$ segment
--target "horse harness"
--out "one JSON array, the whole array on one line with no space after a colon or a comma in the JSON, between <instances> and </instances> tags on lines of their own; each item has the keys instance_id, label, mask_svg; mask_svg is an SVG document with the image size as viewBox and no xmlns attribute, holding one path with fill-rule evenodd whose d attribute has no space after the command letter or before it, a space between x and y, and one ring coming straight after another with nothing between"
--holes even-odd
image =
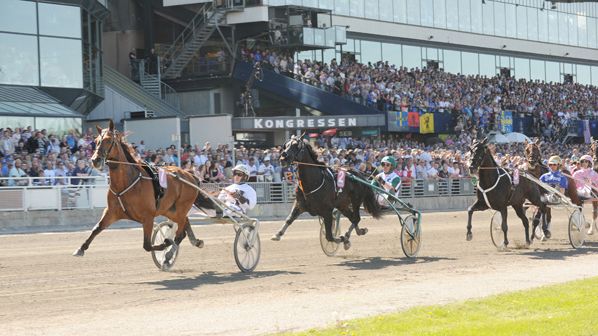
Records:
<instances>
[{"instance_id":1,"label":"horse harness","mask_svg":"<svg viewBox=\"0 0 598 336\"><path fill-rule=\"evenodd\" d=\"M321 170L322 176L322 181L320 185L315 189L307 193L305 191L297 170L297 177L298 185L301 190L306 198L310 195L316 192L322 188L324 186L326 179L325 173ZM330 169L326 167L325 171L332 177L333 181L335 180L334 175ZM335 189L335 194L337 190L336 186L336 183L333 182ZM297 164L301 164L299 161Z\"/></svg>"},{"instance_id":2,"label":"horse harness","mask_svg":"<svg viewBox=\"0 0 598 336\"><path fill-rule=\"evenodd\" d=\"M117 193L112 188L112 186L109 186L109 189L112 194L116 197L123 211L123 212L127 213L127 211L125 207L121 198L121 197L134 187L141 179L152 180L154 178L143 176L140 171L136 179L126 188L122 191Z\"/></svg>"},{"instance_id":3,"label":"horse harness","mask_svg":"<svg viewBox=\"0 0 598 336\"><path fill-rule=\"evenodd\" d=\"M488 193L493 190L497 187L502 177L506 175L507 176L509 180L509 184L512 184L512 179L508 172L503 168L496 167L497 172L499 175L496 180L496 181L492 187L485 189L481 187L480 182L479 180L477 184L477 189L481 192L484 198L486 205L490 208L492 208L488 199L487 193Z\"/></svg>"}]
</instances>

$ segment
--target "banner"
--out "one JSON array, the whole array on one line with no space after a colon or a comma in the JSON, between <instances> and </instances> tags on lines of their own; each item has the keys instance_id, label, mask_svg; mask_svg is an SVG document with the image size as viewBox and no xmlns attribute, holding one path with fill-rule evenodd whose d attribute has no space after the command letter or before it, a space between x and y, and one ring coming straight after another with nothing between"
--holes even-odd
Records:
<instances>
[{"instance_id":1,"label":"banner","mask_svg":"<svg viewBox=\"0 0 598 336\"><path fill-rule=\"evenodd\" d=\"M390 111L387 113L388 119L388 132L409 132L409 125L408 112L404 111Z\"/></svg>"},{"instance_id":2,"label":"banner","mask_svg":"<svg viewBox=\"0 0 598 336\"><path fill-rule=\"evenodd\" d=\"M583 120L583 132L584 136L585 144L590 144L592 139L591 140L591 136L589 120L585 119L587 120Z\"/></svg>"},{"instance_id":3,"label":"banner","mask_svg":"<svg viewBox=\"0 0 598 336\"><path fill-rule=\"evenodd\" d=\"M411 128L419 128L420 121L420 117L419 112L413 112L413 111L408 113L408 126Z\"/></svg>"},{"instance_id":4,"label":"banner","mask_svg":"<svg viewBox=\"0 0 598 336\"><path fill-rule=\"evenodd\" d=\"M434 133L434 114L432 113L427 113L420 116L420 132L421 134L425 134Z\"/></svg>"},{"instance_id":5,"label":"banner","mask_svg":"<svg viewBox=\"0 0 598 336\"><path fill-rule=\"evenodd\" d=\"M513 131L513 119L512 112L510 111L502 111L500 120L501 126L501 130L503 134L512 133Z\"/></svg>"}]
</instances>

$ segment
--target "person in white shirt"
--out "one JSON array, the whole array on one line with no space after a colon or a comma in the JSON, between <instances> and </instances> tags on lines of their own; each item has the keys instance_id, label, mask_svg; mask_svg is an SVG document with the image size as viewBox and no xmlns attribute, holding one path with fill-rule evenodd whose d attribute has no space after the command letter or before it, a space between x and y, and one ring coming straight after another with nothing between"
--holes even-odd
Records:
<instances>
[{"instance_id":1,"label":"person in white shirt","mask_svg":"<svg viewBox=\"0 0 598 336\"><path fill-rule=\"evenodd\" d=\"M244 214L249 210L253 209L257 202L257 196L255 190L246 183L249 177L249 170L244 164L238 164L233 170L233 184L221 190L218 196L218 199L225 203L229 207ZM225 210L223 215L228 216L234 215L229 211Z\"/></svg>"},{"instance_id":2,"label":"person in white shirt","mask_svg":"<svg viewBox=\"0 0 598 336\"><path fill-rule=\"evenodd\" d=\"M255 158L254 157L250 157L246 166L248 168L249 174L248 174L250 183L251 182L256 182L256 178L258 171L258 166L255 162Z\"/></svg>"},{"instance_id":3,"label":"person in white shirt","mask_svg":"<svg viewBox=\"0 0 598 336\"><path fill-rule=\"evenodd\" d=\"M270 164L270 160L269 156L264 158L264 163L260 165L260 166L257 173L259 175L263 175L267 182L272 182L274 174L275 174L275 167Z\"/></svg>"}]
</instances>

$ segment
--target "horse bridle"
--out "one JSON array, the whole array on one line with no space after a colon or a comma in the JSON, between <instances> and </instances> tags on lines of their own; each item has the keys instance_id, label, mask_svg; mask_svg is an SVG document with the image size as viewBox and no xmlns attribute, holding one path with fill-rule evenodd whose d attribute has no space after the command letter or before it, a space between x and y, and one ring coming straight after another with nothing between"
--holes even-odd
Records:
<instances>
[{"instance_id":1,"label":"horse bridle","mask_svg":"<svg viewBox=\"0 0 598 336\"><path fill-rule=\"evenodd\" d=\"M103 141L105 136L109 133L111 133L111 139L110 137L111 142L109 147L107 151L102 150L104 149L99 148L97 149L98 155L101 158L102 162L102 166L105 166L104 165L108 159L108 157L107 157L111 152L116 142L115 138L118 133L116 130L110 131L105 129L101 135L100 143Z\"/></svg>"},{"instance_id":2,"label":"horse bridle","mask_svg":"<svg viewBox=\"0 0 598 336\"><path fill-rule=\"evenodd\" d=\"M306 197L312 194L321 189L324 185L326 180L324 176L322 176L322 181L319 187L318 187L314 190L307 193L305 191L302 186L302 183L298 173L297 174L297 179L299 183L299 187L300 187L305 197ZM304 151L307 147L303 140L292 139L289 141L297 141L301 145L297 145L298 149L294 156L297 156ZM291 164L297 164L297 167L298 166L302 163L297 161L292 161ZM286 153L286 149L282 152ZM336 185L335 188L336 190Z\"/></svg>"}]
</instances>

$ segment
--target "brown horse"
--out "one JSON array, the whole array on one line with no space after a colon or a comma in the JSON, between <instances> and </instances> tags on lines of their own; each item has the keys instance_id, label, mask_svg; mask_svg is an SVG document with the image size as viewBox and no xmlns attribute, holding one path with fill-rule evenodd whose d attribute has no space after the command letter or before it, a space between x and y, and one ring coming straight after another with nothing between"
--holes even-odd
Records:
<instances>
[{"instance_id":1,"label":"brown horse","mask_svg":"<svg viewBox=\"0 0 598 336\"><path fill-rule=\"evenodd\" d=\"M83 256L93 239L103 230L118 220L127 219L139 222L143 225L143 248L147 251L162 250L173 244L179 244L188 233L192 245L202 248L203 242L195 238L188 220L187 214L198 197L199 191L176 179L182 179L194 184L198 183L193 175L177 167L166 167L168 172L178 177L167 175L167 188L159 202L155 200L152 178L143 167L145 164L136 159L133 153L133 149L125 142L121 133L114 129L114 125L111 119L108 128L102 129L96 125L99 134L95 140L96 149L91 159L94 167L102 170L105 163L109 166L110 182L107 200L108 205L99 221L94 227L89 237L73 255L78 256ZM168 240L157 246L151 246L151 235L153 230L154 220L158 216L164 216L178 224L174 241Z\"/></svg>"},{"instance_id":2,"label":"brown horse","mask_svg":"<svg viewBox=\"0 0 598 336\"><path fill-rule=\"evenodd\" d=\"M539 141L533 142L526 145L525 151L528 167L527 171L537 178L538 178L549 171L548 167L542 163L542 156L539 145ZM575 180L570 177L571 173L567 170L563 168L562 173L567 174L568 186L565 192L565 196L569 197L573 204L580 206L583 206L583 200L580 199L577 192L577 188ZM546 238L550 238L550 233L545 226L551 223L551 211L550 207L546 207L545 218L543 226ZM542 214L538 212L535 216L534 222ZM533 233L535 235L535 229Z\"/></svg>"}]
</instances>

